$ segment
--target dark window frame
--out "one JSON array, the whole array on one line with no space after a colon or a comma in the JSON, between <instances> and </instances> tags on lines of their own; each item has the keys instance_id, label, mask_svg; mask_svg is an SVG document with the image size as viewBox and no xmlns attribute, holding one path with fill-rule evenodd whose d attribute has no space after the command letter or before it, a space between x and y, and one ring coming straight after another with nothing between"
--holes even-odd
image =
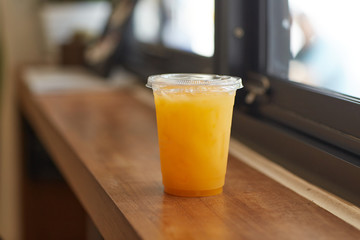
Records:
<instances>
[{"instance_id":1,"label":"dark window frame","mask_svg":"<svg viewBox=\"0 0 360 240\"><path fill-rule=\"evenodd\" d=\"M360 100L355 98L327 90L296 83L286 79L286 75L277 78L271 74L276 66L273 53L289 45L289 40L285 37L278 39L277 45L270 46L271 37L287 34L280 27L280 20L288 14L282 5L287 1L273 0L257 0L253 1L239 0L228 0L218 1L216 6L218 31L216 36L217 44L215 64L217 72L242 76L244 80L245 89L238 92L233 121L233 135L270 159L278 163L303 178L355 204L360 206L360 186L357 184L360 180L360 127L356 124L360 122ZM249 85L257 84L253 72L269 80L270 87L266 94L257 97L255 102L250 105L245 103L244 99L249 92ZM234 37L234 28L242 28L245 35L241 38ZM275 15L273 11L281 9L284 16ZM288 61L287 57L282 55L280 60ZM231 57L236 54L238 59Z\"/></svg>"}]
</instances>

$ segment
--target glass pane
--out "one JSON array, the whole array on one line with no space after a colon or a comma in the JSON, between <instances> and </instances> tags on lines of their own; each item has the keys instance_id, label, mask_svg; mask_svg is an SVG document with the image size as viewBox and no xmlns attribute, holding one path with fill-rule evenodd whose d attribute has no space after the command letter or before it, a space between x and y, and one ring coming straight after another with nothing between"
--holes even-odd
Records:
<instances>
[{"instance_id":1,"label":"glass pane","mask_svg":"<svg viewBox=\"0 0 360 240\"><path fill-rule=\"evenodd\" d=\"M356 97L360 97L360 68L359 64L360 44L360 29L358 25L360 22L360 15L358 12L360 8L360 0L289 0L290 20L290 45L291 59L289 62L289 78L294 81L306 84L322 87Z\"/></svg>"},{"instance_id":2,"label":"glass pane","mask_svg":"<svg viewBox=\"0 0 360 240\"><path fill-rule=\"evenodd\" d=\"M152 44L160 44L167 47L175 49L189 52L208 57L214 56L214 0L164 0L160 1L156 0L140 0L135 8L134 19L134 28L135 36L139 41Z\"/></svg>"}]
</instances>

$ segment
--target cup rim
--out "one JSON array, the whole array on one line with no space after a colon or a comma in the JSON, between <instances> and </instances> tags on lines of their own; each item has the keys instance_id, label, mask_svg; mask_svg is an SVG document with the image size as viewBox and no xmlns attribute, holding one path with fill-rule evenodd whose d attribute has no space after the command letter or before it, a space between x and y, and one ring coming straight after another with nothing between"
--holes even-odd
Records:
<instances>
[{"instance_id":1,"label":"cup rim","mask_svg":"<svg viewBox=\"0 0 360 240\"><path fill-rule=\"evenodd\" d=\"M238 89L243 87L242 83L242 79L239 77L224 75L213 74L195 73L166 73L164 74L152 75L148 77L148 80L146 86L150 88L156 87L169 86L211 86L228 87L232 87Z\"/></svg>"}]
</instances>

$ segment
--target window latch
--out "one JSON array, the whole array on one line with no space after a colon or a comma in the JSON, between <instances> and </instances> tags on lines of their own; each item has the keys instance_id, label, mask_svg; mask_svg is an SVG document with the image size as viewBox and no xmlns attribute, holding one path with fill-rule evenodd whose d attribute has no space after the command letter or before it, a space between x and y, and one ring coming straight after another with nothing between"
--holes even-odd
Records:
<instances>
[{"instance_id":1,"label":"window latch","mask_svg":"<svg viewBox=\"0 0 360 240\"><path fill-rule=\"evenodd\" d=\"M268 91L270 87L270 83L269 79L265 76L260 74L254 73L249 73L248 76L246 83L244 86L245 88L248 92L245 98L245 102L250 105L254 103L256 99L260 96L265 96Z\"/></svg>"}]
</instances>

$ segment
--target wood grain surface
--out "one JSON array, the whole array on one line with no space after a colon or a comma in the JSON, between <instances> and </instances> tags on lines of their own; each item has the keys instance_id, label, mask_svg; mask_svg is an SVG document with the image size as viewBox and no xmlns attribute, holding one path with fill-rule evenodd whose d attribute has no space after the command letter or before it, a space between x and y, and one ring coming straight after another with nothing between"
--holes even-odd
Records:
<instances>
[{"instance_id":1,"label":"wood grain surface","mask_svg":"<svg viewBox=\"0 0 360 240\"><path fill-rule=\"evenodd\" d=\"M228 169L224 191L221 195L201 198L185 198L166 195L162 186L154 109L134 97L132 90L82 91L67 93L33 94L26 85L22 84L20 88L21 107L52 155L56 163L82 204L106 239L325 239L360 239L360 231L323 209L240 161L233 156L229 156Z\"/></svg>"}]
</instances>

